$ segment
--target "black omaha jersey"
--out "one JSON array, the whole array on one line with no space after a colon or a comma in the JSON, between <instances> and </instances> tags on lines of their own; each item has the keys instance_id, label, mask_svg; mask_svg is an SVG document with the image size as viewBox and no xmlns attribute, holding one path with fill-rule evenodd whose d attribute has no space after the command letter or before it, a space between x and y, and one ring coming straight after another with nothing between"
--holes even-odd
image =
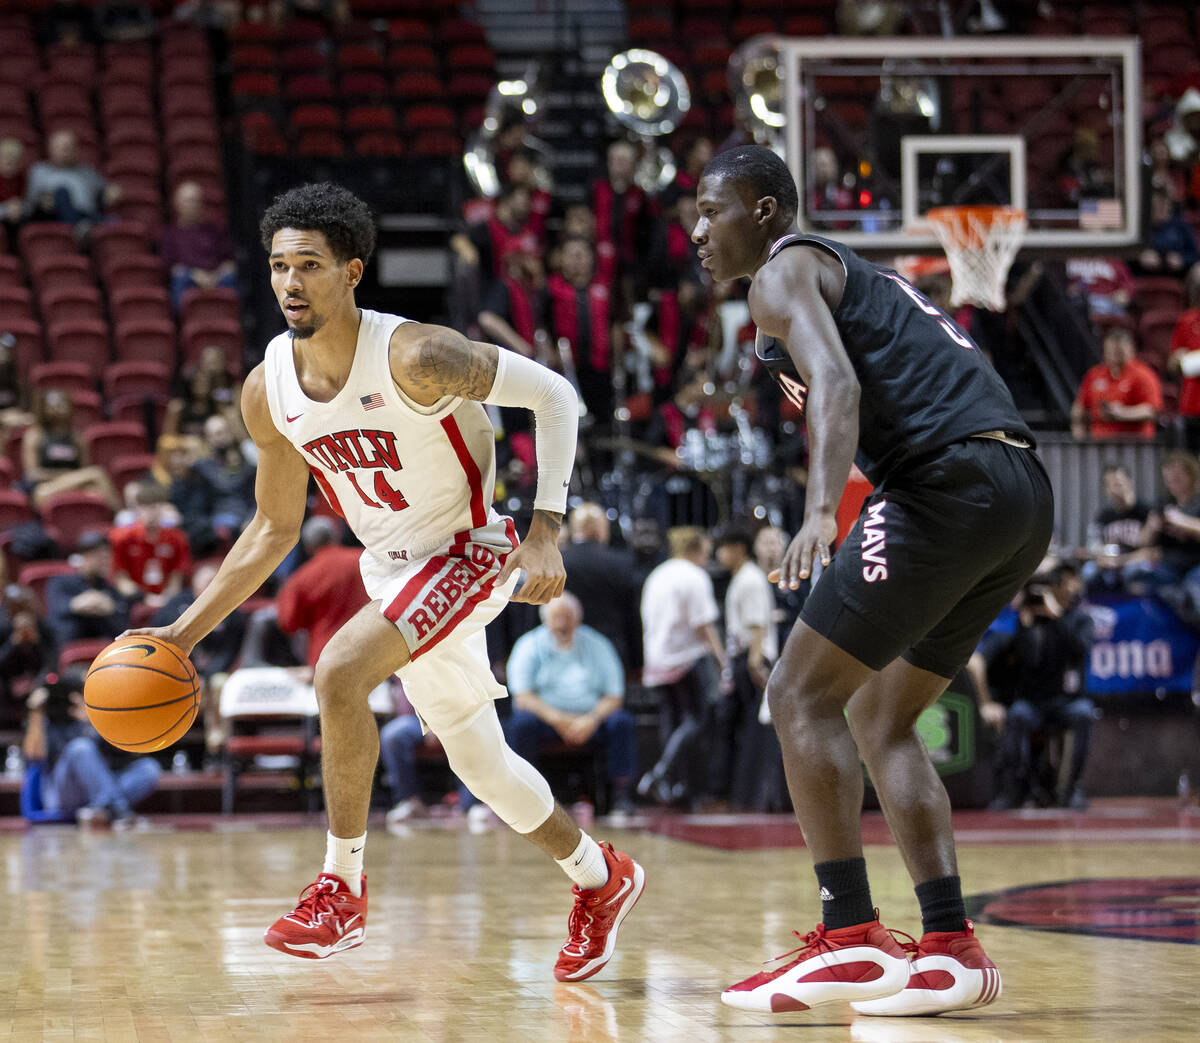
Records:
<instances>
[{"instance_id":1,"label":"black omaha jersey","mask_svg":"<svg viewBox=\"0 0 1200 1043\"><path fill-rule=\"evenodd\" d=\"M893 270L869 263L840 243L808 234L791 234L776 241L767 259L796 244L825 250L839 258L847 274L843 295L832 315L861 387L859 444L855 463L875 485L904 460L986 431L1005 431L1034 445L1034 439L1002 380L970 336ZM773 338L761 336L755 351L786 394L803 411L807 392L784 345Z\"/></svg>"}]
</instances>

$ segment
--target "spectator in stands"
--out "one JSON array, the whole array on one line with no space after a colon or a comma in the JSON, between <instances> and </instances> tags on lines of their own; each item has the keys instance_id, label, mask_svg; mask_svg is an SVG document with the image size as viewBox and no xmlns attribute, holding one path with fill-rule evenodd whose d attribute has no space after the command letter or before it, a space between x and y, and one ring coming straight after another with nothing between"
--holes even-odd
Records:
<instances>
[{"instance_id":1,"label":"spectator in stands","mask_svg":"<svg viewBox=\"0 0 1200 1043\"><path fill-rule=\"evenodd\" d=\"M766 766L771 755L782 764L778 743L768 741L775 733L758 722L768 676L778 654L774 598L770 582L752 557L753 541L745 530L736 528L724 530L715 540L717 561L730 578L724 602L724 616L728 667L723 686L725 697L717 706L716 725L710 748L712 794L718 798L731 799L735 808L765 810L769 802L760 785L769 778Z\"/></svg>"},{"instance_id":2,"label":"spectator in stands","mask_svg":"<svg viewBox=\"0 0 1200 1043\"><path fill-rule=\"evenodd\" d=\"M809 195L809 210L844 211L854 208L854 196L851 190L843 181L837 156L833 149L827 146L819 146L813 150L811 162L813 182ZM820 218L815 227L826 229L842 229L851 227L849 222Z\"/></svg>"},{"instance_id":3,"label":"spectator in stands","mask_svg":"<svg viewBox=\"0 0 1200 1043\"><path fill-rule=\"evenodd\" d=\"M62 128L50 134L47 140L47 159L32 166L29 172L25 203L26 216L34 219L64 222L73 225L78 236L84 237L92 225L102 217L106 209L113 207L120 198L120 187L106 180L98 171L80 160L78 140L74 131Z\"/></svg>"},{"instance_id":4,"label":"spectator in stands","mask_svg":"<svg viewBox=\"0 0 1200 1043\"><path fill-rule=\"evenodd\" d=\"M221 287L236 289L238 284L233 245L226 227L206 218L202 187L197 182L185 181L176 186L172 199L175 221L161 229L159 235L159 249L163 262L169 273L172 304L179 311L184 293L189 289Z\"/></svg>"},{"instance_id":5,"label":"spectator in stands","mask_svg":"<svg viewBox=\"0 0 1200 1043\"><path fill-rule=\"evenodd\" d=\"M21 448L23 481L35 506L40 508L48 499L59 493L84 491L100 493L115 511L120 505L120 499L107 473L98 466L90 464L86 446L75 427L73 406L67 391L50 387L41 392L36 399L33 424L25 430Z\"/></svg>"},{"instance_id":6,"label":"spectator in stands","mask_svg":"<svg viewBox=\"0 0 1200 1043\"><path fill-rule=\"evenodd\" d=\"M1078 577L1060 567L1053 575L1031 579L1018 598L1018 624L1013 634L994 636L982 654L989 670L999 664L1010 685L1011 704L1004 710L995 710L988 715L1004 722L1002 784L992 808L1020 807L1029 796L1042 805L1052 802L1081 811L1088 804L1079 784L1087 759L1095 706L1082 690L1086 656L1092 640L1092 618L1078 605ZM1046 728L1069 732L1071 740L1064 785L1055 793L1034 759L1034 734ZM1004 701L984 690L980 700L992 707L1003 707ZM1065 604L1059 598L1075 599Z\"/></svg>"},{"instance_id":7,"label":"spectator in stands","mask_svg":"<svg viewBox=\"0 0 1200 1043\"><path fill-rule=\"evenodd\" d=\"M1193 86L1188 88L1181 97L1175 108L1175 121L1164 136L1172 161L1185 172L1187 199L1194 204L1200 201L1200 90Z\"/></svg>"},{"instance_id":8,"label":"spectator in stands","mask_svg":"<svg viewBox=\"0 0 1200 1043\"><path fill-rule=\"evenodd\" d=\"M1126 582L1132 593L1143 593L1146 583L1165 600L1188 625L1200 625L1200 462L1195 455L1184 450L1172 450L1164 455L1161 466L1162 480L1168 496L1149 517L1143 532L1143 546L1152 552L1142 560L1136 561L1126 569Z\"/></svg>"},{"instance_id":9,"label":"spectator in stands","mask_svg":"<svg viewBox=\"0 0 1200 1043\"><path fill-rule=\"evenodd\" d=\"M515 752L537 767L542 747L559 742L604 756L613 793L612 810L625 815L633 811L632 790L636 775L636 727L633 715L623 708L625 685L624 668L613 645L597 631L583 624L583 613L578 599L567 593L541 607L542 625L517 639L507 664L507 684L513 696L513 711L505 726L508 739Z\"/></svg>"},{"instance_id":10,"label":"spectator in stands","mask_svg":"<svg viewBox=\"0 0 1200 1043\"><path fill-rule=\"evenodd\" d=\"M555 344L566 342L565 369L574 368L564 374L574 383L589 413L597 424L606 426L612 421L613 395L611 372L614 356L620 357L620 331L615 326L614 304L609 286L595 279L595 259L592 244L584 238L574 238L562 243L560 258L561 270L551 275L547 282L549 301L549 334Z\"/></svg>"},{"instance_id":11,"label":"spectator in stands","mask_svg":"<svg viewBox=\"0 0 1200 1043\"><path fill-rule=\"evenodd\" d=\"M676 175L671 184L660 194L659 203L664 210L669 210L675 207L681 197L690 196L694 199L701 174L713 155L713 141L706 136L698 136L687 142L679 155Z\"/></svg>"},{"instance_id":12,"label":"spectator in stands","mask_svg":"<svg viewBox=\"0 0 1200 1043\"><path fill-rule=\"evenodd\" d=\"M0 138L0 221L7 225L11 234L22 218L28 178L25 160L25 149L23 143L14 137Z\"/></svg>"},{"instance_id":13,"label":"spectator in stands","mask_svg":"<svg viewBox=\"0 0 1200 1043\"><path fill-rule=\"evenodd\" d=\"M1082 301L1089 319L1100 317L1124 316L1132 299L1136 287L1132 273L1122 259L1114 257L1072 257L1065 263L1070 293Z\"/></svg>"},{"instance_id":14,"label":"spectator in stands","mask_svg":"<svg viewBox=\"0 0 1200 1043\"><path fill-rule=\"evenodd\" d=\"M202 435L205 422L213 415L224 415L239 436L244 430L240 417L240 382L236 380L224 351L219 345L208 345L201 350L195 366L177 387L168 403L163 426L164 433L180 435Z\"/></svg>"},{"instance_id":15,"label":"spectator in stands","mask_svg":"<svg viewBox=\"0 0 1200 1043\"><path fill-rule=\"evenodd\" d=\"M226 735L225 724L219 713L220 692L225 682L239 660L247 627L247 614L243 609L236 609L203 638L190 654L190 658L203 684L201 711L205 732L205 753L208 764L214 766L219 759ZM148 625L157 627L171 624L203 593L215 576L219 565L211 560L196 564L189 584L157 610Z\"/></svg>"},{"instance_id":16,"label":"spectator in stands","mask_svg":"<svg viewBox=\"0 0 1200 1043\"><path fill-rule=\"evenodd\" d=\"M75 572L50 577L46 586L47 621L54 632L59 647L73 641L88 639L113 639L129 626L129 605L107 577L112 563L108 535L100 530L82 533L70 560Z\"/></svg>"},{"instance_id":17,"label":"spectator in stands","mask_svg":"<svg viewBox=\"0 0 1200 1043\"><path fill-rule=\"evenodd\" d=\"M16 338L10 333L6 333L0 328L0 433L5 433L15 428L25 428L34 422L34 416L25 408L27 388L25 383L20 378L16 355ZM0 327L4 320L0 317Z\"/></svg>"},{"instance_id":18,"label":"spectator in stands","mask_svg":"<svg viewBox=\"0 0 1200 1043\"><path fill-rule=\"evenodd\" d=\"M93 6L80 0L54 0L38 16L38 41L43 47L50 44L74 44L95 42Z\"/></svg>"},{"instance_id":19,"label":"spectator in stands","mask_svg":"<svg viewBox=\"0 0 1200 1043\"><path fill-rule=\"evenodd\" d=\"M1103 341L1103 362L1086 371L1071 411L1072 434L1077 438L1122 436L1126 435L1149 439L1155 436L1157 419L1163 404L1161 381L1154 371L1136 358L1136 347L1133 332L1123 326L1115 325L1107 328Z\"/></svg>"},{"instance_id":20,"label":"spectator in stands","mask_svg":"<svg viewBox=\"0 0 1200 1043\"><path fill-rule=\"evenodd\" d=\"M320 22L332 27L344 26L351 19L351 6L349 0L270 0L268 7L268 20L278 28L285 28L290 21L300 19Z\"/></svg>"},{"instance_id":21,"label":"spectator in stands","mask_svg":"<svg viewBox=\"0 0 1200 1043\"><path fill-rule=\"evenodd\" d=\"M1058 185L1064 201L1069 206L1076 207L1085 199L1113 198L1115 192L1113 172L1101 161L1099 137L1095 131L1087 127L1077 127L1070 145L1059 160L1057 175Z\"/></svg>"},{"instance_id":22,"label":"spectator in stands","mask_svg":"<svg viewBox=\"0 0 1200 1043\"><path fill-rule=\"evenodd\" d=\"M644 190L634 183L638 158L638 147L628 141L618 140L609 145L606 156L606 176L593 184L591 204L596 218L595 241L614 244L619 271L623 274L633 267L637 258L643 255L645 236L649 229L649 201Z\"/></svg>"},{"instance_id":23,"label":"spectator in stands","mask_svg":"<svg viewBox=\"0 0 1200 1043\"><path fill-rule=\"evenodd\" d=\"M1179 204L1167 189L1156 189L1151 192L1149 220L1145 245L1138 257L1139 266L1145 272L1182 276L1192 268L1200 257L1195 235L1191 227L1182 217Z\"/></svg>"},{"instance_id":24,"label":"spectator in stands","mask_svg":"<svg viewBox=\"0 0 1200 1043\"><path fill-rule=\"evenodd\" d=\"M1172 336L1166 368L1168 376L1181 381L1178 414L1183 427L1185 445L1194 452L1200 449L1200 265L1189 272L1184 285L1185 309L1179 317Z\"/></svg>"},{"instance_id":25,"label":"spectator in stands","mask_svg":"<svg viewBox=\"0 0 1200 1043\"><path fill-rule=\"evenodd\" d=\"M536 343L545 332L545 273L540 254L532 243L517 238L505 247L501 274L484 294L483 307L478 317L478 324L484 336L513 351L546 364L550 359L537 357Z\"/></svg>"},{"instance_id":26,"label":"spectator in stands","mask_svg":"<svg viewBox=\"0 0 1200 1043\"><path fill-rule=\"evenodd\" d=\"M521 147L514 151L508 158L505 168L505 180L510 184L527 187L530 194L530 212L527 228L540 241L544 241L546 220L549 215L553 200L550 193L542 187L542 172L539 168L539 157L532 149Z\"/></svg>"},{"instance_id":27,"label":"spectator in stands","mask_svg":"<svg viewBox=\"0 0 1200 1043\"><path fill-rule=\"evenodd\" d=\"M502 188L496 199L492 216L485 220L469 225L466 230L452 236L450 245L462 263L479 271L485 284L502 275L501 260L509 243L522 238L534 252L540 251L541 242L530 226L532 200L529 187L519 184L508 184Z\"/></svg>"},{"instance_id":28,"label":"spectator in stands","mask_svg":"<svg viewBox=\"0 0 1200 1043\"><path fill-rule=\"evenodd\" d=\"M685 525L668 531L671 557L652 571L643 585L641 604L644 659L643 682L653 693L659 706L662 749L658 762L639 780L638 793L665 804L689 801L696 779L698 749L703 739L703 724L708 706L720 698L718 668L724 672L727 658L715 626L719 616L711 579L706 569L713 545L702 529Z\"/></svg>"},{"instance_id":29,"label":"spectator in stands","mask_svg":"<svg viewBox=\"0 0 1200 1043\"><path fill-rule=\"evenodd\" d=\"M583 615L589 626L611 642L621 662L628 668L636 661L640 644L640 617L638 611L638 588L633 555L628 549L610 546L611 533L609 519L603 507L593 502L583 502L571 512L568 528L570 541L562 548L564 566L567 570L569 591L579 601Z\"/></svg>"},{"instance_id":30,"label":"spectator in stands","mask_svg":"<svg viewBox=\"0 0 1200 1043\"><path fill-rule=\"evenodd\" d=\"M221 539L236 538L254 512L255 502L254 494L256 467L245 458L234 428L224 414L216 414L206 419L203 430L207 454L196 461L191 469L208 484L209 516L213 530Z\"/></svg>"},{"instance_id":31,"label":"spectator in stands","mask_svg":"<svg viewBox=\"0 0 1200 1043\"><path fill-rule=\"evenodd\" d=\"M0 605L0 716L6 725L20 720L19 707L40 673L54 667L58 651L53 632L47 623L39 617L37 599L32 589L14 583L5 587Z\"/></svg>"},{"instance_id":32,"label":"spectator in stands","mask_svg":"<svg viewBox=\"0 0 1200 1043\"><path fill-rule=\"evenodd\" d=\"M439 748L440 744L435 736L423 729L420 718L410 710L393 718L380 729L380 758L385 770L385 783L389 790L393 805L386 815L385 822L390 827L400 826L407 822L428 817L429 809L421 797L417 781L416 767L417 751L422 747ZM466 813L469 824L485 824L490 817L490 810L484 805L460 782L458 786L458 809Z\"/></svg>"},{"instance_id":33,"label":"spectator in stands","mask_svg":"<svg viewBox=\"0 0 1200 1043\"><path fill-rule=\"evenodd\" d=\"M41 797L44 808L75 818L82 827L112 823L114 828L128 828L136 822L133 809L155 791L162 770L153 756L138 757L117 773L109 761L111 747L101 742L88 721L84 707L81 678L74 674L62 676L49 672L28 699L28 722L22 746L27 762L42 763Z\"/></svg>"},{"instance_id":34,"label":"spectator in stands","mask_svg":"<svg viewBox=\"0 0 1200 1043\"><path fill-rule=\"evenodd\" d=\"M133 2L129 0L107 0L96 5L95 20L97 31L103 41L133 41L149 39L154 33L155 29L154 14L150 4Z\"/></svg>"},{"instance_id":35,"label":"spectator in stands","mask_svg":"<svg viewBox=\"0 0 1200 1043\"><path fill-rule=\"evenodd\" d=\"M289 576L280 589L275 602L279 627L288 635L303 631L307 634L307 663L314 667L325 644L368 600L359 569L360 548L342 546L338 541L338 526L326 516L313 516L301 528L301 543L309 559Z\"/></svg>"},{"instance_id":36,"label":"spectator in stands","mask_svg":"<svg viewBox=\"0 0 1200 1043\"><path fill-rule=\"evenodd\" d=\"M172 15L177 21L190 23L200 28L217 30L227 34L242 19L242 0L183 0L173 8Z\"/></svg>"},{"instance_id":37,"label":"spectator in stands","mask_svg":"<svg viewBox=\"0 0 1200 1043\"><path fill-rule=\"evenodd\" d=\"M1151 512L1150 506L1138 500L1132 480L1127 470L1122 465L1110 464L1103 468L1103 483L1107 504L1101 508L1089 530L1088 560L1083 565L1082 575L1089 590L1099 593L1123 589L1123 574L1127 567L1145 556L1142 546L1144 528Z\"/></svg>"},{"instance_id":38,"label":"spectator in stands","mask_svg":"<svg viewBox=\"0 0 1200 1043\"><path fill-rule=\"evenodd\" d=\"M183 530L164 524L170 506L167 489L155 481L147 480L138 484L134 496L136 519L132 524L112 529L110 535L113 557L113 583L125 598L139 598L154 609L160 607L180 592L192 567L191 552Z\"/></svg>"}]
</instances>

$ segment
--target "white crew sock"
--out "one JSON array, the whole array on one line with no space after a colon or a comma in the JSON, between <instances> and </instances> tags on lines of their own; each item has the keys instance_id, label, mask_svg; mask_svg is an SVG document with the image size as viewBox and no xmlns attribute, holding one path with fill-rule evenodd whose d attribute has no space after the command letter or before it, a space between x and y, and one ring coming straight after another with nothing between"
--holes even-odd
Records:
<instances>
[{"instance_id":1,"label":"white crew sock","mask_svg":"<svg viewBox=\"0 0 1200 1043\"><path fill-rule=\"evenodd\" d=\"M355 896L361 896L362 890L363 849L365 845L366 833L354 838L337 838L331 833L327 833L327 845L323 872L335 875L342 879Z\"/></svg>"},{"instance_id":2,"label":"white crew sock","mask_svg":"<svg viewBox=\"0 0 1200 1043\"><path fill-rule=\"evenodd\" d=\"M609 869L602 849L587 833L581 831L581 839L575 850L567 858L555 860L564 871L581 890L593 889L603 886L609 880Z\"/></svg>"}]
</instances>

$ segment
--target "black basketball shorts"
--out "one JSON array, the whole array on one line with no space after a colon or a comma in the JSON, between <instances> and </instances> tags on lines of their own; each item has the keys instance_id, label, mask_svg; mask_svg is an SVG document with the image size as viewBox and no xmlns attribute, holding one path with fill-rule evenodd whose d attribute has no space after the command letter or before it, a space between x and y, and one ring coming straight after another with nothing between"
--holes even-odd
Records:
<instances>
[{"instance_id":1,"label":"black basketball shorts","mask_svg":"<svg viewBox=\"0 0 1200 1043\"><path fill-rule=\"evenodd\" d=\"M914 459L887 476L865 503L859 519L806 600L800 617L805 623L870 668L878 671L900 656L922 669L951 679L966 662L982 634L1042 561L1053 529L1053 497L1047 475L1035 452L989 438L970 438Z\"/></svg>"}]
</instances>

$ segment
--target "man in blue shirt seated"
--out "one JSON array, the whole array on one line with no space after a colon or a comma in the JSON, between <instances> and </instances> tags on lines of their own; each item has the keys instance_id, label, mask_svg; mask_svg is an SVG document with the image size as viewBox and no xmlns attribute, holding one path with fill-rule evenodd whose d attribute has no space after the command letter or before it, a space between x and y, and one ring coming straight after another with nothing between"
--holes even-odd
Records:
<instances>
[{"instance_id":1,"label":"man in blue shirt seated","mask_svg":"<svg viewBox=\"0 0 1200 1043\"><path fill-rule=\"evenodd\" d=\"M636 775L636 728L633 716L623 708L624 668L610 640L582 623L582 610L578 600L569 592L541 607L542 625L517 639L507 665L507 685L513 697L513 712L508 722L508 741L516 752L537 767L540 747L559 742L604 753L613 794L612 813L627 814L633 811L632 788Z\"/></svg>"}]
</instances>

